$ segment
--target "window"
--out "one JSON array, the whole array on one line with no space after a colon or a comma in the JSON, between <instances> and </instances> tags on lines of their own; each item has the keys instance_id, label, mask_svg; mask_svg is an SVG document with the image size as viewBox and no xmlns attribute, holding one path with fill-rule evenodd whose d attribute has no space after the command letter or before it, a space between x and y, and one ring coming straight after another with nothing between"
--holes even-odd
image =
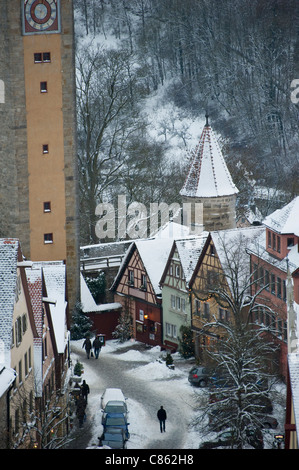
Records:
<instances>
[{"instance_id":1,"label":"window","mask_svg":"<svg viewBox=\"0 0 299 470\"><path fill-rule=\"evenodd\" d=\"M34 53L34 63L36 63L51 62L51 53L49 52L36 52L38 53Z\"/></svg>"},{"instance_id":2,"label":"window","mask_svg":"<svg viewBox=\"0 0 299 470\"><path fill-rule=\"evenodd\" d=\"M48 144L43 144L42 146L42 150L43 154L45 154L49 153L49 148Z\"/></svg>"},{"instance_id":3,"label":"window","mask_svg":"<svg viewBox=\"0 0 299 470\"><path fill-rule=\"evenodd\" d=\"M228 311L220 307L219 308L219 318L220 320L228 322L230 318L229 318L230 316Z\"/></svg>"},{"instance_id":4,"label":"window","mask_svg":"<svg viewBox=\"0 0 299 470\"><path fill-rule=\"evenodd\" d=\"M44 242L45 244L49 244L53 243L53 234L51 233L48 233L44 234Z\"/></svg>"},{"instance_id":5,"label":"window","mask_svg":"<svg viewBox=\"0 0 299 470\"><path fill-rule=\"evenodd\" d=\"M24 335L27 329L27 317L25 313L22 317L22 334Z\"/></svg>"},{"instance_id":6,"label":"window","mask_svg":"<svg viewBox=\"0 0 299 470\"><path fill-rule=\"evenodd\" d=\"M139 319L140 321L144 321L144 311L140 309L139 312Z\"/></svg>"},{"instance_id":7,"label":"window","mask_svg":"<svg viewBox=\"0 0 299 470\"><path fill-rule=\"evenodd\" d=\"M281 241L280 236L277 236L277 252L280 253L281 251Z\"/></svg>"},{"instance_id":8,"label":"window","mask_svg":"<svg viewBox=\"0 0 299 470\"><path fill-rule=\"evenodd\" d=\"M277 297L281 298L282 291L281 286L282 282L281 284L281 280L278 276L277 279Z\"/></svg>"},{"instance_id":9,"label":"window","mask_svg":"<svg viewBox=\"0 0 299 470\"><path fill-rule=\"evenodd\" d=\"M267 270L265 270L265 289L268 290L269 290L270 279L269 278L269 271Z\"/></svg>"},{"instance_id":10,"label":"window","mask_svg":"<svg viewBox=\"0 0 299 470\"><path fill-rule=\"evenodd\" d=\"M180 266L176 265L175 268L175 275L176 277L180 277Z\"/></svg>"},{"instance_id":11,"label":"window","mask_svg":"<svg viewBox=\"0 0 299 470\"><path fill-rule=\"evenodd\" d=\"M197 299L195 299L194 306L194 312L196 315L200 315L200 301Z\"/></svg>"},{"instance_id":12,"label":"window","mask_svg":"<svg viewBox=\"0 0 299 470\"><path fill-rule=\"evenodd\" d=\"M147 288L147 280L146 275L142 274L141 279L141 288L142 290L146 290Z\"/></svg>"},{"instance_id":13,"label":"window","mask_svg":"<svg viewBox=\"0 0 299 470\"><path fill-rule=\"evenodd\" d=\"M273 274L271 274L271 292L274 296L276 294L275 283L275 275Z\"/></svg>"},{"instance_id":14,"label":"window","mask_svg":"<svg viewBox=\"0 0 299 470\"><path fill-rule=\"evenodd\" d=\"M48 89L47 88L47 82L40 82L40 92L43 93L47 93Z\"/></svg>"},{"instance_id":15,"label":"window","mask_svg":"<svg viewBox=\"0 0 299 470\"><path fill-rule=\"evenodd\" d=\"M27 376L29 371L28 366L28 356L27 351L24 356L24 363L25 373L25 377Z\"/></svg>"},{"instance_id":16,"label":"window","mask_svg":"<svg viewBox=\"0 0 299 470\"><path fill-rule=\"evenodd\" d=\"M209 320L210 316L210 307L209 303L205 302L204 304L204 308L203 315L205 319Z\"/></svg>"},{"instance_id":17,"label":"window","mask_svg":"<svg viewBox=\"0 0 299 470\"><path fill-rule=\"evenodd\" d=\"M172 276L173 276L173 267L174 266L170 265L169 270L169 275Z\"/></svg>"},{"instance_id":18,"label":"window","mask_svg":"<svg viewBox=\"0 0 299 470\"><path fill-rule=\"evenodd\" d=\"M186 309L186 304L185 299L181 299L181 309L184 313Z\"/></svg>"},{"instance_id":19,"label":"window","mask_svg":"<svg viewBox=\"0 0 299 470\"><path fill-rule=\"evenodd\" d=\"M130 270L128 272L128 281L129 285L134 286L134 271Z\"/></svg>"},{"instance_id":20,"label":"window","mask_svg":"<svg viewBox=\"0 0 299 470\"><path fill-rule=\"evenodd\" d=\"M268 231L268 247L271 247L272 246L271 241L271 233L272 232Z\"/></svg>"},{"instance_id":21,"label":"window","mask_svg":"<svg viewBox=\"0 0 299 470\"><path fill-rule=\"evenodd\" d=\"M173 338L177 338L177 329L176 325L171 324L167 323L166 324L166 336Z\"/></svg>"},{"instance_id":22,"label":"window","mask_svg":"<svg viewBox=\"0 0 299 470\"><path fill-rule=\"evenodd\" d=\"M22 383L22 360L20 360L19 363L18 370L18 374L19 384Z\"/></svg>"},{"instance_id":23,"label":"window","mask_svg":"<svg viewBox=\"0 0 299 470\"><path fill-rule=\"evenodd\" d=\"M43 208L44 212L51 212L51 202L44 202L43 204Z\"/></svg>"},{"instance_id":24,"label":"window","mask_svg":"<svg viewBox=\"0 0 299 470\"><path fill-rule=\"evenodd\" d=\"M273 241L272 239L273 245L273 250L276 250L276 236L273 232Z\"/></svg>"},{"instance_id":25,"label":"window","mask_svg":"<svg viewBox=\"0 0 299 470\"><path fill-rule=\"evenodd\" d=\"M16 321L15 326L16 342L17 346L21 343L22 339L22 324L21 317L18 317Z\"/></svg>"},{"instance_id":26,"label":"window","mask_svg":"<svg viewBox=\"0 0 299 470\"><path fill-rule=\"evenodd\" d=\"M288 238L287 239L287 247L290 248L294 246L294 238L292 237Z\"/></svg>"},{"instance_id":27,"label":"window","mask_svg":"<svg viewBox=\"0 0 299 470\"><path fill-rule=\"evenodd\" d=\"M176 297L176 310L180 310L181 308L181 301L180 297Z\"/></svg>"}]
</instances>

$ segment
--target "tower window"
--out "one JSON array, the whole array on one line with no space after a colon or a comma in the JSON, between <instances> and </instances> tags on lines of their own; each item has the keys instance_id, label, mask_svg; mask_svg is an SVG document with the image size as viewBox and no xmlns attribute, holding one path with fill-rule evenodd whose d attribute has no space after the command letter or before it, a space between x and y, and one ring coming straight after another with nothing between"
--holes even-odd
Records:
<instances>
[{"instance_id":1,"label":"tower window","mask_svg":"<svg viewBox=\"0 0 299 470\"><path fill-rule=\"evenodd\" d=\"M44 235L44 242L45 244L49 244L53 243L53 233L47 233L45 234Z\"/></svg>"},{"instance_id":2,"label":"tower window","mask_svg":"<svg viewBox=\"0 0 299 470\"><path fill-rule=\"evenodd\" d=\"M47 93L48 89L47 91L47 82L40 82L40 92L43 93Z\"/></svg>"},{"instance_id":3,"label":"tower window","mask_svg":"<svg viewBox=\"0 0 299 470\"><path fill-rule=\"evenodd\" d=\"M34 53L34 63L40 63L47 62L51 62L51 53L49 52L37 52L39 53Z\"/></svg>"},{"instance_id":4,"label":"tower window","mask_svg":"<svg viewBox=\"0 0 299 470\"><path fill-rule=\"evenodd\" d=\"M49 153L49 148L48 144L43 144L42 148L43 154Z\"/></svg>"},{"instance_id":5,"label":"tower window","mask_svg":"<svg viewBox=\"0 0 299 470\"><path fill-rule=\"evenodd\" d=\"M51 202L44 202L43 207L44 205L44 212L51 212Z\"/></svg>"}]
</instances>

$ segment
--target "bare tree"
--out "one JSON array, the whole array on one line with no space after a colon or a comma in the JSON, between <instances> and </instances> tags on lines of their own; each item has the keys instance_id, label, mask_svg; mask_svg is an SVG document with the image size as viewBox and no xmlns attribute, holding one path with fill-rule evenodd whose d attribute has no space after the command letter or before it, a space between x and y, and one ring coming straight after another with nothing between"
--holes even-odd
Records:
<instances>
[{"instance_id":1,"label":"bare tree","mask_svg":"<svg viewBox=\"0 0 299 470\"><path fill-rule=\"evenodd\" d=\"M221 430L229 427L234 432L235 440L232 446L241 448L248 444L249 437L248 433L249 429L257 430L261 428L265 410L271 410L271 400L273 386L277 380L276 371L273 365L275 361L277 347L271 337L271 325L256 325L255 320L255 312L258 308L262 308L271 315L275 315L275 306L261 305L258 299L266 285L262 285L252 293L251 286L259 282L259 266L254 273L249 270L248 241L242 236L243 230L235 231L234 237L226 232L215 234L217 252L220 256L224 275L217 277L218 281L209 286L207 294L216 300L218 305L228 312L227 316L219 317L215 315L208 321L203 321L203 330L218 340L206 352L215 368L214 382L210 385L209 394L199 407L204 413L204 417L201 423L201 432L208 433L212 430Z\"/></svg>"}]
</instances>

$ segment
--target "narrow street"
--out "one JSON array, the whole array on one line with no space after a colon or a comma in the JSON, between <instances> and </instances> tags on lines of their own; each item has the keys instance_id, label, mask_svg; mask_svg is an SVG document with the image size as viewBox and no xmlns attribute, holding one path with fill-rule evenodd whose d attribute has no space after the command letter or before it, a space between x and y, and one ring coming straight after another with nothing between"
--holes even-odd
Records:
<instances>
[{"instance_id":1,"label":"narrow street","mask_svg":"<svg viewBox=\"0 0 299 470\"><path fill-rule=\"evenodd\" d=\"M153 391L152 387L147 386L147 382L143 380L133 379L126 372L141 365L131 361L118 360L116 351L114 354L100 354L99 359L90 358L88 361L84 349L75 352L79 357L79 361L87 368L97 375L95 382L97 386L93 386L90 391L88 402L93 404L93 408L98 401L98 407L100 410L100 396L107 387L121 388L125 396L138 403L152 419L154 432L148 436L148 442L147 449L181 449L183 444L186 428L184 413L184 408L177 398L168 393L167 402L165 404L165 396L160 384L159 390ZM77 418L75 421L75 425L70 436L74 439L67 447L69 449L84 449L90 444L92 437L94 442L95 441L92 431L93 420L95 419L91 412L91 406L87 405L87 418L82 428L79 428ZM161 435L156 414L161 405L165 407L168 417L166 425L166 432ZM134 434L134 427L132 422L130 428L131 437ZM169 382L165 380L165 392ZM138 348L147 346L141 345L135 345ZM127 446L130 448L130 441Z\"/></svg>"}]
</instances>

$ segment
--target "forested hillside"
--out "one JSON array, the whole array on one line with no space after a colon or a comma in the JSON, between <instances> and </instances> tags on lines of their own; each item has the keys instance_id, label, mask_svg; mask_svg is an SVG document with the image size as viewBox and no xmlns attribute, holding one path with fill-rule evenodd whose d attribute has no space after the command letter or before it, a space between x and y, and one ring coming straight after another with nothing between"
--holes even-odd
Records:
<instances>
[{"instance_id":1,"label":"forested hillside","mask_svg":"<svg viewBox=\"0 0 299 470\"><path fill-rule=\"evenodd\" d=\"M75 19L77 43L77 63L78 150L80 175L81 243L98 242L93 231L96 222L95 207L101 201L113 202L118 194L126 194L128 203L132 201L169 203L178 201L188 161L187 151L194 143L194 124L197 124L197 139L201 132L205 114L208 110L212 126L222 138L223 151L234 180L240 191L239 206L250 202L251 188L248 182L285 190L287 200L299 193L299 148L298 131L299 121L298 106L291 99L291 82L299 77L299 0L75 0ZM156 114L159 107L164 110L163 114Z\"/></svg>"}]
</instances>

